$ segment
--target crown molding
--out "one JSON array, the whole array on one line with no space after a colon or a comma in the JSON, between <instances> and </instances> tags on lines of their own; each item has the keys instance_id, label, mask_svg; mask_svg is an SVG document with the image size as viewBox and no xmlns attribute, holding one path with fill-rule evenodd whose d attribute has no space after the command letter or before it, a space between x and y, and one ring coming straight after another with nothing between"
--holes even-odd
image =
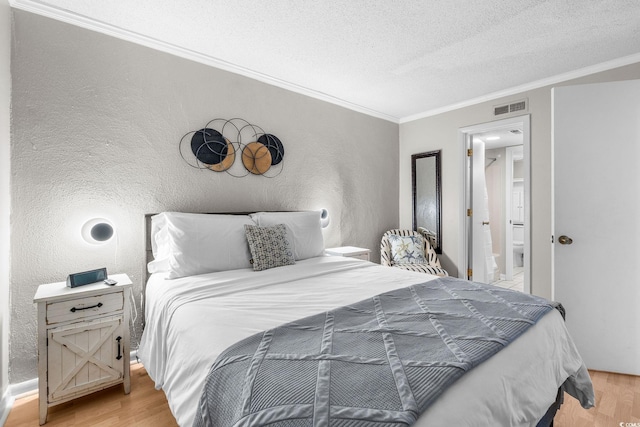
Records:
<instances>
[{"instance_id":1,"label":"crown molding","mask_svg":"<svg viewBox=\"0 0 640 427\"><path fill-rule=\"evenodd\" d=\"M210 66L297 93L361 113L398 124L399 118L317 91L286 81L210 56L128 30L118 27L35 0L9 0L11 7L53 19L114 37Z\"/></svg>"},{"instance_id":2,"label":"crown molding","mask_svg":"<svg viewBox=\"0 0 640 427\"><path fill-rule=\"evenodd\" d=\"M402 124L443 113L489 101L504 97L510 96L551 85L620 67L640 62L640 53L608 61L569 72L517 86L485 95L447 106L400 118L398 123Z\"/></svg>"}]
</instances>

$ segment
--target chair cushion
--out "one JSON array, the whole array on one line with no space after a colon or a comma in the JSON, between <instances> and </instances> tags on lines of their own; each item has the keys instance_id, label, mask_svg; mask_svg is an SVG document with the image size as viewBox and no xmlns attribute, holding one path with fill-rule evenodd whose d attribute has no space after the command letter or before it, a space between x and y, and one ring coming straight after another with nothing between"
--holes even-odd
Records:
<instances>
[{"instance_id":1,"label":"chair cushion","mask_svg":"<svg viewBox=\"0 0 640 427\"><path fill-rule=\"evenodd\" d=\"M398 263L421 264L426 263L427 261L424 255L424 242L422 236L416 235L403 236L395 234L391 234L389 237L389 241L391 245L391 254L393 263Z\"/></svg>"}]
</instances>

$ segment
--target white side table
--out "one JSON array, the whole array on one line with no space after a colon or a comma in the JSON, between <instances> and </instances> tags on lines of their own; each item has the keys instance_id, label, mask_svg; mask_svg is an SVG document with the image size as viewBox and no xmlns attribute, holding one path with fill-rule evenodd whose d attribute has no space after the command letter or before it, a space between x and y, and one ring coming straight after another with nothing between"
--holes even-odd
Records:
<instances>
[{"instance_id":1,"label":"white side table","mask_svg":"<svg viewBox=\"0 0 640 427\"><path fill-rule=\"evenodd\" d=\"M335 256L351 257L368 261L370 260L370 249L351 246L342 246L344 247L329 248L325 250L325 254Z\"/></svg>"},{"instance_id":2,"label":"white side table","mask_svg":"<svg viewBox=\"0 0 640 427\"><path fill-rule=\"evenodd\" d=\"M116 285L110 286L101 282L72 288L67 287L65 282L40 285L33 300L38 304L38 362L40 425L46 423L48 407L121 383L125 394L130 393L130 357L129 304L132 282L126 274L115 274L108 277L117 281Z\"/></svg>"}]
</instances>

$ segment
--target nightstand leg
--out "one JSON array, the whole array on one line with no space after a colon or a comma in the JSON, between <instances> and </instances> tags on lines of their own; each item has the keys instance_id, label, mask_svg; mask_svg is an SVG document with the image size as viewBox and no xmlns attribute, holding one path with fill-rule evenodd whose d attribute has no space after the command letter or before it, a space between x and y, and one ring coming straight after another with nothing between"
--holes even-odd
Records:
<instances>
[{"instance_id":1,"label":"nightstand leg","mask_svg":"<svg viewBox=\"0 0 640 427\"><path fill-rule=\"evenodd\" d=\"M130 393L131 386L130 385L130 377L129 370L125 365L125 373L123 383L124 390L124 394L127 395Z\"/></svg>"},{"instance_id":2,"label":"nightstand leg","mask_svg":"<svg viewBox=\"0 0 640 427\"><path fill-rule=\"evenodd\" d=\"M123 315L123 320L124 332L123 330L124 341L123 354L124 352L123 380L124 392L127 396L130 392L130 331L129 327L130 321L129 317L130 313L129 311L130 309L128 304L125 304L125 309ZM129 287L124 292L124 297L127 302L131 300L131 295L132 291Z\"/></svg>"},{"instance_id":3,"label":"nightstand leg","mask_svg":"<svg viewBox=\"0 0 640 427\"><path fill-rule=\"evenodd\" d=\"M47 404L46 399L39 398L40 416L39 423L40 425L44 425L46 423L48 408Z\"/></svg>"},{"instance_id":4,"label":"nightstand leg","mask_svg":"<svg viewBox=\"0 0 640 427\"><path fill-rule=\"evenodd\" d=\"M46 315L46 305L39 302L38 307L38 378L39 400L39 409L40 417L39 422L41 426L46 423L48 408L47 366L48 361L47 344Z\"/></svg>"}]
</instances>

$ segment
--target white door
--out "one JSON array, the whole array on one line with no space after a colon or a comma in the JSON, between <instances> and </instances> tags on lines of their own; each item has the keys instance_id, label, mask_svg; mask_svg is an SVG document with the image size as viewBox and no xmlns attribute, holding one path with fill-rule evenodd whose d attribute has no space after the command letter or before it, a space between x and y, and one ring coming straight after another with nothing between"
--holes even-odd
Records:
<instances>
[{"instance_id":1,"label":"white door","mask_svg":"<svg viewBox=\"0 0 640 427\"><path fill-rule=\"evenodd\" d=\"M588 368L598 370L640 375L640 80L553 88L554 236L554 299L562 303L567 311L566 324Z\"/></svg>"}]
</instances>

